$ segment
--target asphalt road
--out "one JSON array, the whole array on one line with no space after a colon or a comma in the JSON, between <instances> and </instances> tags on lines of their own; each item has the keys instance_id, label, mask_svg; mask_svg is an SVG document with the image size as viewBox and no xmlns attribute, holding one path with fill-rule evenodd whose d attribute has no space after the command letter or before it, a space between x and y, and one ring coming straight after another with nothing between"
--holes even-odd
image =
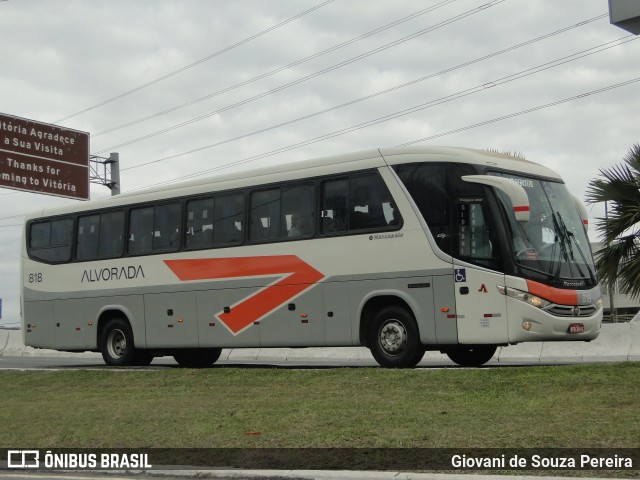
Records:
<instances>
[{"instance_id":1,"label":"asphalt road","mask_svg":"<svg viewBox=\"0 0 640 480\"><path fill-rule=\"evenodd\" d=\"M43 357L35 356L0 356L0 370L46 370L51 369L58 370L73 369L126 370L161 370L179 367L172 357L163 357L155 358L149 367L112 367L105 365L101 357L97 356L85 356L69 354L69 356ZM289 368L293 369L314 368L381 368L374 360L362 359L352 360L324 358L326 359L292 360L280 360L276 361L262 360L219 360L212 368L231 368L235 367L248 368ZM555 359L554 362L547 363L536 361L528 363L516 360L510 362L493 360L488 362L483 368L518 367L530 366L553 365L584 364L584 360L572 359L561 360ZM430 359L422 362L415 368L420 369L447 368L463 368L456 365L443 355L441 359Z\"/></svg>"}]
</instances>

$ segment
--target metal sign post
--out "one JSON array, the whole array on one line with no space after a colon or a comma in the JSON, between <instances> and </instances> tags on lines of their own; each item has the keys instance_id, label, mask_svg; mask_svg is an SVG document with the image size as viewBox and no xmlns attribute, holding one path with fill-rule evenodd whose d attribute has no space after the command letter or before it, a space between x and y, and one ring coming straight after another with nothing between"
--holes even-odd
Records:
<instances>
[{"instance_id":1,"label":"metal sign post","mask_svg":"<svg viewBox=\"0 0 640 480\"><path fill-rule=\"evenodd\" d=\"M90 158L90 182L96 184L107 186L111 190L112 196L120 194L119 154L114 152L107 158L93 155Z\"/></svg>"}]
</instances>

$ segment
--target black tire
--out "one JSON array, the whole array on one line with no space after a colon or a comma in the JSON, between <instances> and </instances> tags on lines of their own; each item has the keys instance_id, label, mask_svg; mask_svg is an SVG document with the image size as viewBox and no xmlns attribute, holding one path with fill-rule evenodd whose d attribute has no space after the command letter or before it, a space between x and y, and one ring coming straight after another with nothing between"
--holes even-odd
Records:
<instances>
[{"instance_id":1,"label":"black tire","mask_svg":"<svg viewBox=\"0 0 640 480\"><path fill-rule=\"evenodd\" d=\"M419 363L425 352L425 347L420 342L418 329L412 314L402 307L393 305L386 307L379 311L372 323L371 336L369 340L369 347L374 358L383 368L411 368Z\"/></svg>"},{"instance_id":2,"label":"black tire","mask_svg":"<svg viewBox=\"0 0 640 480\"><path fill-rule=\"evenodd\" d=\"M462 346L462 345L450 349L444 352L452 361L461 366L466 367L480 367L491 359L495 353L497 348L495 345L474 345Z\"/></svg>"},{"instance_id":3,"label":"black tire","mask_svg":"<svg viewBox=\"0 0 640 480\"><path fill-rule=\"evenodd\" d=\"M134 354L134 358L132 364L136 366L149 366L154 358L153 354L148 351L149 350L144 350L136 349Z\"/></svg>"},{"instance_id":4,"label":"black tire","mask_svg":"<svg viewBox=\"0 0 640 480\"><path fill-rule=\"evenodd\" d=\"M178 351L174 351L173 356L175 360L179 365L180 367L189 368L206 368L211 366L220 358L222 348L195 348L193 349L185 349Z\"/></svg>"},{"instance_id":5,"label":"black tire","mask_svg":"<svg viewBox=\"0 0 640 480\"><path fill-rule=\"evenodd\" d=\"M135 353L133 334L129 323L121 318L115 318L107 322L100 337L100 349L103 358L106 364L112 366L125 366L134 365Z\"/></svg>"}]
</instances>

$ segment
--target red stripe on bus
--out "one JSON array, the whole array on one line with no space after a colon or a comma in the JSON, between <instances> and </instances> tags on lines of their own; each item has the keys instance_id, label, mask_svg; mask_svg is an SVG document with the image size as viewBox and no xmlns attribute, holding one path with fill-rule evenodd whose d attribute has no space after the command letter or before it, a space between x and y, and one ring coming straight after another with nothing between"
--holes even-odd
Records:
<instances>
[{"instance_id":1,"label":"red stripe on bus","mask_svg":"<svg viewBox=\"0 0 640 480\"><path fill-rule=\"evenodd\" d=\"M526 211L530 211L530 210L529 206L514 206L514 210L515 212Z\"/></svg>"},{"instance_id":2,"label":"red stripe on bus","mask_svg":"<svg viewBox=\"0 0 640 480\"><path fill-rule=\"evenodd\" d=\"M248 277L283 275L279 281L247 297L241 302L233 307L229 313L220 312L215 316L221 321L234 333L238 333L249 325L254 324L269 313L314 285L324 278L324 274L318 271L295 255L280 255L278 256L190 259L180 260L165 260L166 264L181 281L225 279Z\"/></svg>"},{"instance_id":3,"label":"red stripe on bus","mask_svg":"<svg viewBox=\"0 0 640 480\"><path fill-rule=\"evenodd\" d=\"M574 306L578 304L578 294L576 290L572 290L560 289L542 284L531 280L527 280L528 290L530 293L557 304Z\"/></svg>"}]
</instances>

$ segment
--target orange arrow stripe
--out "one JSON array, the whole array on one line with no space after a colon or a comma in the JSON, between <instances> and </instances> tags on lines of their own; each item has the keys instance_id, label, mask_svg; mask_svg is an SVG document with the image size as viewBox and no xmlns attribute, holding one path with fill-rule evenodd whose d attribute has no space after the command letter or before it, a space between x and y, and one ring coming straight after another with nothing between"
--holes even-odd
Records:
<instances>
[{"instance_id":1,"label":"orange arrow stripe","mask_svg":"<svg viewBox=\"0 0 640 480\"><path fill-rule=\"evenodd\" d=\"M295 255L276 256L217 258L174 260L164 260L167 265L181 281L190 281L265 276L283 276L280 280L249 296L233 307L230 313L219 312L216 316L235 334L240 332L282 305L314 285L325 276Z\"/></svg>"}]
</instances>

